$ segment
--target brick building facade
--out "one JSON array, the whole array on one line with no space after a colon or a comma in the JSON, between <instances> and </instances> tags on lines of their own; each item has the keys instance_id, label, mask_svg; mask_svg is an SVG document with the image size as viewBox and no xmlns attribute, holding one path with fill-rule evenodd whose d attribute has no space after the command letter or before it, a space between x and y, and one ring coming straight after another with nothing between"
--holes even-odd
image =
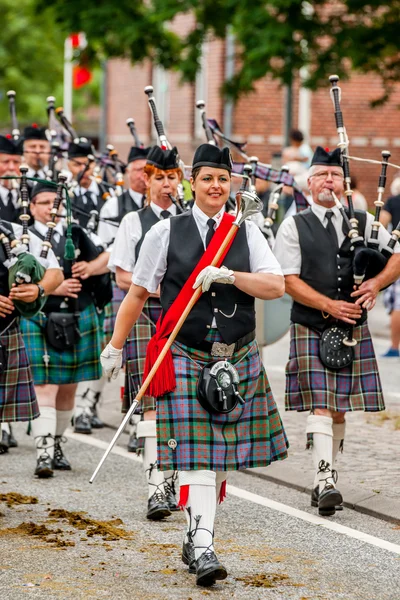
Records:
<instances>
[{"instance_id":1,"label":"brick building facade","mask_svg":"<svg viewBox=\"0 0 400 600\"><path fill-rule=\"evenodd\" d=\"M148 145L156 138L146 97L143 91L146 85L153 85L159 111L166 128L168 139L177 146L183 159L190 163L194 148L205 140L195 102L199 99L205 100L208 117L217 119L221 127L239 141L247 140L247 154L256 155L264 162L270 163L275 155L282 150L284 125L285 90L267 76L256 83L254 92L244 97L234 105L223 101L219 92L227 71L233 67L228 55L229 41L212 40L205 45L202 69L195 84L179 85L179 76L151 66L149 62L132 67L127 60L110 60L107 66L107 142L113 144L125 158L133 141L126 123L127 117L133 117L142 141ZM350 155L381 160L381 151L387 149L392 153L391 161L400 165L400 85L387 103L373 110L369 104L383 93L378 76L354 74L350 80L341 82L342 92L342 106L346 128L350 139ZM329 93L330 84L316 92L305 91L298 80L293 87L293 125L305 132L312 147L319 145L334 148L338 140L335 125L333 107ZM375 199L380 167L352 161L351 172L357 177L358 187L366 197L370 207ZM177 28L190 26L190 16L182 16L176 23ZM390 168L387 191L396 171Z\"/></svg>"}]
</instances>

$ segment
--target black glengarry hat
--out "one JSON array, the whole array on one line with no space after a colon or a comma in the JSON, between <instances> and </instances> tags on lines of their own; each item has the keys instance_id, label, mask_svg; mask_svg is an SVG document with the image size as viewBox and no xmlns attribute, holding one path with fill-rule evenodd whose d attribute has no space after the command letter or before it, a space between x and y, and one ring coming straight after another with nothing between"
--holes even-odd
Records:
<instances>
[{"instance_id":1,"label":"black glengarry hat","mask_svg":"<svg viewBox=\"0 0 400 600\"><path fill-rule=\"evenodd\" d=\"M178 152L176 147L173 147L172 150L164 150L157 146L153 146L150 150L147 157L147 163L156 167L161 170L167 171L168 170L179 168L179 157Z\"/></svg>"},{"instance_id":2,"label":"black glengarry hat","mask_svg":"<svg viewBox=\"0 0 400 600\"><path fill-rule=\"evenodd\" d=\"M86 157L92 153L92 143L85 138L77 138L69 144L68 149L68 158Z\"/></svg>"},{"instance_id":3,"label":"black glengarry hat","mask_svg":"<svg viewBox=\"0 0 400 600\"><path fill-rule=\"evenodd\" d=\"M15 140L11 137L0 135L0 153L5 154L23 156L23 138L19 138L18 140Z\"/></svg>"},{"instance_id":4,"label":"black glengarry hat","mask_svg":"<svg viewBox=\"0 0 400 600\"><path fill-rule=\"evenodd\" d=\"M44 127L40 127L36 124L34 123L30 126L25 127L24 131L23 132L23 136L24 140L46 140L47 142L46 132L46 128Z\"/></svg>"},{"instance_id":5,"label":"black glengarry hat","mask_svg":"<svg viewBox=\"0 0 400 600\"><path fill-rule=\"evenodd\" d=\"M204 143L196 149L193 160L192 168L207 166L227 170L230 174L232 170L232 161L230 152L228 147L220 149L212 144Z\"/></svg>"},{"instance_id":6,"label":"black glengarry hat","mask_svg":"<svg viewBox=\"0 0 400 600\"><path fill-rule=\"evenodd\" d=\"M51 183L50 182L46 183L39 182L35 184L31 190L30 198L31 202L39 193L45 192L56 193L57 186L55 185L51 185Z\"/></svg>"},{"instance_id":7,"label":"black glengarry hat","mask_svg":"<svg viewBox=\"0 0 400 600\"><path fill-rule=\"evenodd\" d=\"M140 148L135 146L131 147L131 148L129 153L127 162L130 163L137 160L143 160L147 159L149 152L151 149L151 147L145 148Z\"/></svg>"},{"instance_id":8,"label":"black glengarry hat","mask_svg":"<svg viewBox=\"0 0 400 600\"><path fill-rule=\"evenodd\" d=\"M341 156L341 152L339 148L337 148L332 151L326 150L320 146L317 146L311 162L311 166L315 165L336 166L342 168Z\"/></svg>"}]
</instances>

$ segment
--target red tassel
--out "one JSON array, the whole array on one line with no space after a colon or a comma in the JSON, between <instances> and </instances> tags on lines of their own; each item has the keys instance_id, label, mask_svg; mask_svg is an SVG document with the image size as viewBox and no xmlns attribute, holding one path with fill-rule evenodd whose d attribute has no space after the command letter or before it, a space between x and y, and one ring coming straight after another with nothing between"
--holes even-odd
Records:
<instances>
[{"instance_id":1,"label":"red tassel","mask_svg":"<svg viewBox=\"0 0 400 600\"><path fill-rule=\"evenodd\" d=\"M148 388L147 395L154 397L159 397L173 391L176 386L175 373L172 354L169 349L152 380ZM156 341L153 337L148 344L146 358L143 380L144 381L151 370L167 341L166 337L158 341Z\"/></svg>"},{"instance_id":2,"label":"red tassel","mask_svg":"<svg viewBox=\"0 0 400 600\"><path fill-rule=\"evenodd\" d=\"M125 391L125 387L124 386L120 386L120 400L123 401Z\"/></svg>"},{"instance_id":3,"label":"red tassel","mask_svg":"<svg viewBox=\"0 0 400 600\"><path fill-rule=\"evenodd\" d=\"M182 485L184 486L180 486L180 495L178 505L178 507L182 509L183 510L186 506L188 502L189 494L189 485Z\"/></svg>"},{"instance_id":4,"label":"red tassel","mask_svg":"<svg viewBox=\"0 0 400 600\"><path fill-rule=\"evenodd\" d=\"M227 481L225 480L224 480L221 485L219 497L219 504L221 504L223 502L227 495L226 489L226 485Z\"/></svg>"}]
</instances>

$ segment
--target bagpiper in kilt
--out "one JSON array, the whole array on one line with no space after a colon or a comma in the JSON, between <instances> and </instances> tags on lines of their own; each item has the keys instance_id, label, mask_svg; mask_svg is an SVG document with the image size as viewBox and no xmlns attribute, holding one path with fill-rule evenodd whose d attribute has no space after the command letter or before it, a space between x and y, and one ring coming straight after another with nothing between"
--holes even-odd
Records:
<instances>
[{"instance_id":1,"label":"bagpiper in kilt","mask_svg":"<svg viewBox=\"0 0 400 600\"><path fill-rule=\"evenodd\" d=\"M181 172L178 166L176 149L166 152L155 146L148 152L144 172L146 184L146 206L139 210L129 212L122 220L113 245L108 267L115 273L117 283L125 292L129 290L135 265L146 233L159 221L175 215L179 212L168 195L177 196L177 187L181 180ZM161 519L170 515L172 511L178 510L175 489L176 473L172 470L159 471L157 459L156 430L156 402L154 397L146 395L132 417L133 424L130 434L128 449L134 448L143 454L143 465L148 485L148 501L147 518L153 520ZM146 302L124 345L125 379L124 393L122 410L126 413L140 388L145 365L147 346L155 331L156 324L161 314L161 305L158 297L150 297ZM131 152L133 158L140 155Z\"/></svg>"},{"instance_id":2,"label":"bagpiper in kilt","mask_svg":"<svg viewBox=\"0 0 400 600\"><path fill-rule=\"evenodd\" d=\"M32 318L22 320L21 327L33 373L33 377L41 414L32 424L32 431L35 441L37 457L35 473L39 478L52 477L54 469L71 470L70 463L63 454L62 445L66 440L63 435L73 416L76 389L79 381L98 379L102 373L97 354L101 351L99 327L93 292L96 288L96 297L102 297L99 280L91 277L107 272L108 253L103 252L100 242L96 245L79 225L74 225L73 238L81 260L72 263L64 258L66 231L59 218L55 217L56 225L53 230L52 245L59 264L64 270L65 280L48 298L41 313ZM31 229L38 237L45 238L54 199L54 188L45 183L39 183L33 188L30 209L35 222Z\"/></svg>"},{"instance_id":3,"label":"bagpiper in kilt","mask_svg":"<svg viewBox=\"0 0 400 600\"><path fill-rule=\"evenodd\" d=\"M2 243L0 246L0 391L0 419L1 425L0 454L7 452L9 448L18 445L12 434L10 423L20 421L30 421L39 417L39 408L34 387L32 374L25 345L20 330L20 318L12 300L23 301L29 303L34 301L40 292L39 287L35 284L24 284L14 287L10 291L8 270L5 265L6 257ZM48 256L49 265L40 284L42 288L49 292L53 291L62 280L62 274L54 255L51 251ZM42 248L40 239L32 235L30 241L30 252L38 258ZM22 233L22 226L2 221L2 226L13 232L18 239ZM25 294L24 299L20 294Z\"/></svg>"},{"instance_id":4,"label":"bagpiper in kilt","mask_svg":"<svg viewBox=\"0 0 400 600\"><path fill-rule=\"evenodd\" d=\"M336 205L332 193L340 199L344 189L344 178L339 149L329 152L318 146L313 158L308 180L313 203L310 208L284 220L279 229L274 250L283 270L287 291L294 299L291 315L291 329L290 354L286 369L285 410L310 411L307 421L307 446L312 448L315 476L310 505L318 507L320 515L331 516L342 507L342 496L336 487L337 473L333 467L339 450L343 450L346 412L357 410L369 412L382 411L385 407L375 354L367 322L367 304L362 297L355 302L353 263L354 245L347 233L345 220ZM373 217L363 211L355 211L360 235L365 239L369 239ZM381 247L385 246L390 238L388 232L381 226L378 240ZM351 337L357 343L351 347L342 342Z\"/></svg>"},{"instance_id":5,"label":"bagpiper in kilt","mask_svg":"<svg viewBox=\"0 0 400 600\"><path fill-rule=\"evenodd\" d=\"M225 214L224 206L230 191L231 160L229 151L205 143L196 150L193 163L191 184L195 199L193 209L154 225L145 237L132 279L133 284L120 309L112 341L102 354L103 369L114 376L118 372L124 339L145 300L161 286L162 319L157 326L156 334L149 344L145 377L161 349L160 344L175 326L193 294L193 288L201 287L202 293L183 323L168 355L161 364L150 386L157 398L157 452L159 469L179 469L180 505L185 511L187 524L182 551L182 560L196 576L197 585L210 586L227 576L226 568L218 561L213 544L216 498L222 501L226 493L227 471L267 465L287 457L288 442L262 364L255 338L254 296L269 299L280 297L284 290L282 272L265 239L255 223L246 220L239 228L223 260L224 266L209 266L232 227L233 217Z\"/></svg>"}]
</instances>

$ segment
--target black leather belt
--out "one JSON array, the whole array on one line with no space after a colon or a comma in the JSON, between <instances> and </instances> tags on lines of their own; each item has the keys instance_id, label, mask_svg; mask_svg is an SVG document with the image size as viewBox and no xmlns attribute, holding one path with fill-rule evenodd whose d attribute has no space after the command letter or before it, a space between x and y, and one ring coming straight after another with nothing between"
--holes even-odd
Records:
<instances>
[{"instance_id":1,"label":"black leather belt","mask_svg":"<svg viewBox=\"0 0 400 600\"><path fill-rule=\"evenodd\" d=\"M204 341L200 343L196 344L188 344L191 348L208 353L214 356L226 357L231 356L245 346L251 342L255 339L255 329L253 331L240 338L235 342L229 345L222 342L214 342ZM178 335L177 340L186 343L182 340L180 340Z\"/></svg>"}]
</instances>

